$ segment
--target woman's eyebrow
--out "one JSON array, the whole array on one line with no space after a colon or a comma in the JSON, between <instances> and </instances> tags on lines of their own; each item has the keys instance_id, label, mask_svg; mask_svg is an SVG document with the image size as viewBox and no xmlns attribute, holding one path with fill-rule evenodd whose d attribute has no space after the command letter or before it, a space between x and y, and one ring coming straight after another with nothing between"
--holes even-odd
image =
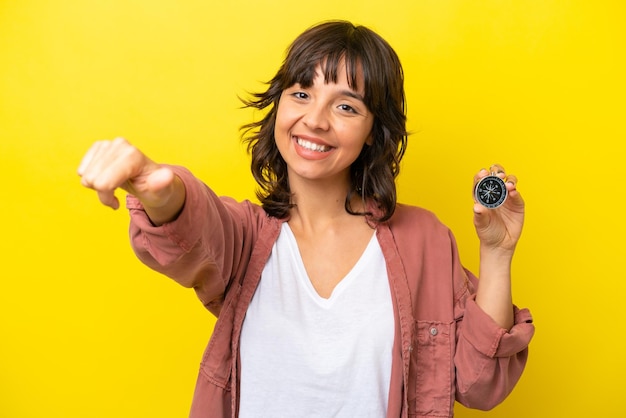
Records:
<instances>
[{"instance_id":1,"label":"woman's eyebrow","mask_svg":"<svg viewBox=\"0 0 626 418\"><path fill-rule=\"evenodd\" d=\"M358 93L354 91L350 90L342 90L341 89L340 94L346 96L359 100L359 101L364 102L364 97Z\"/></svg>"}]
</instances>

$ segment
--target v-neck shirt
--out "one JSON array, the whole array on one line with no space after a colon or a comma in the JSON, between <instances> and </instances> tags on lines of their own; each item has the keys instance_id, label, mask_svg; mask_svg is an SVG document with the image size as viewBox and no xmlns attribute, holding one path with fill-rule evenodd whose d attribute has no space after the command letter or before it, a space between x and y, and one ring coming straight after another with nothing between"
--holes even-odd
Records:
<instances>
[{"instance_id":1,"label":"v-neck shirt","mask_svg":"<svg viewBox=\"0 0 626 418\"><path fill-rule=\"evenodd\" d=\"M380 417L386 415L388 400L395 324L391 295L383 253L374 233L362 255L353 267L336 286L329 298L323 298L316 291L308 276L293 232L285 221L263 271L260 282L248 308L241 335L241 394L240 417Z\"/></svg>"}]
</instances>

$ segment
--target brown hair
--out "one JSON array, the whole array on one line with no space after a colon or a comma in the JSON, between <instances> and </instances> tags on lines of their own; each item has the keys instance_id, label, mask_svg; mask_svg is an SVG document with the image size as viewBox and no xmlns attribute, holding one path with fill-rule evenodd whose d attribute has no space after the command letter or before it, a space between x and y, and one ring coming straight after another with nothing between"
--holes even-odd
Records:
<instances>
[{"instance_id":1,"label":"brown hair","mask_svg":"<svg viewBox=\"0 0 626 418\"><path fill-rule=\"evenodd\" d=\"M336 82L340 63L345 62L350 88L357 89L357 69L361 69L363 75L365 104L374 117L371 145L365 145L351 168L351 188L346 197L345 208L348 213L373 216L373 213L357 213L350 208L350 200L357 193L363 201L374 200L381 214L372 219L382 222L390 218L396 207L396 190L395 179L399 173L399 163L406 149L407 141L403 72L398 56L386 41L370 29L344 21L327 21L310 28L297 37L288 49L284 62L264 92L252 94L252 99L243 100L245 106L268 111L261 120L242 126L242 136L252 157L251 168L254 177L260 187L256 194L269 215L281 218L286 216L292 206L286 164L275 145L274 132L276 114L282 91L297 83L306 88L312 85L316 69L321 64L326 82Z\"/></svg>"}]
</instances>

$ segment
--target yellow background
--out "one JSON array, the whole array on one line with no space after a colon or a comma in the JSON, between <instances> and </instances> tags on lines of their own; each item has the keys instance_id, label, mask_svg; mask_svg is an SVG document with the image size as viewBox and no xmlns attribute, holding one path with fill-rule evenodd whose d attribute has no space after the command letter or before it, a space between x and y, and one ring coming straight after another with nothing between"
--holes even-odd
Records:
<instances>
[{"instance_id":1,"label":"yellow background","mask_svg":"<svg viewBox=\"0 0 626 418\"><path fill-rule=\"evenodd\" d=\"M518 175L528 208L526 228L514 264L515 303L532 308L537 328L527 369L514 394L489 414L457 408L457 417L621 417L626 407L624 318L624 185L626 8L622 1L490 0L373 1L361 0L303 2L279 1L127 0L91 1L1 0L0 5L0 203L2 227L0 249L0 417L186 417L199 361L214 322L192 293L140 265L127 246L127 213L102 207L92 192L81 187L75 171L84 151L96 140L124 135L154 159L187 166L221 194L253 199L255 190L237 128L255 115L239 108L237 96L262 87L280 65L284 49L300 31L323 19L344 18L373 27L395 47L405 66L409 124L412 134L399 181L400 200L430 208L456 232L465 265L477 270L477 244L471 221L471 180L475 171L496 161Z\"/></svg>"}]
</instances>

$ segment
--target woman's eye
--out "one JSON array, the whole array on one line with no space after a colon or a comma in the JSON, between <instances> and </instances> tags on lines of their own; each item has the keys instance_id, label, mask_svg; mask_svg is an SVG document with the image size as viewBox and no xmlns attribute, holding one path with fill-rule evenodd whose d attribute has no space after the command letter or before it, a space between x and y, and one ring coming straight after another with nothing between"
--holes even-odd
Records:
<instances>
[{"instance_id":1,"label":"woman's eye","mask_svg":"<svg viewBox=\"0 0 626 418\"><path fill-rule=\"evenodd\" d=\"M356 111L352 106L345 104L341 104L340 106L339 104L339 109L343 110L344 111L352 113L356 113Z\"/></svg>"},{"instance_id":2,"label":"woman's eye","mask_svg":"<svg viewBox=\"0 0 626 418\"><path fill-rule=\"evenodd\" d=\"M294 92L292 95L295 97L299 99L307 99L308 97L308 95L306 93L298 91L299 92Z\"/></svg>"}]
</instances>

